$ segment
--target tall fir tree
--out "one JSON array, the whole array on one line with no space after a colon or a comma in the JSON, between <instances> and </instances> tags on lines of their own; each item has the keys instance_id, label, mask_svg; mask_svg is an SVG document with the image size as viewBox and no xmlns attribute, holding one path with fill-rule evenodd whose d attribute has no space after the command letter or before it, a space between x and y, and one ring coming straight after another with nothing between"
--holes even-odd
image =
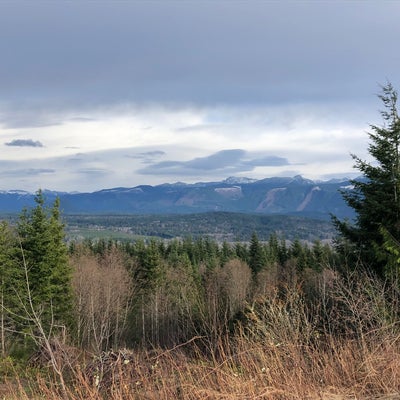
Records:
<instances>
[{"instance_id":1,"label":"tall fir tree","mask_svg":"<svg viewBox=\"0 0 400 400\"><path fill-rule=\"evenodd\" d=\"M388 272L390 258L384 248L384 239L382 235L382 228L397 240L400 239L400 123L397 107L398 94L390 83L382 87L382 94L378 96L383 101L384 109L381 113L384 122L382 126L371 125L372 132L368 133L370 141L368 151L374 160L370 162L363 160L355 155L351 155L355 161L354 167L361 172L362 178L352 180L353 189L342 192L343 198L350 207L354 209L356 217L353 223L333 217L333 221L339 233L338 244L340 250L346 249L347 254L353 255L365 265L382 275Z\"/></svg>"},{"instance_id":2,"label":"tall fir tree","mask_svg":"<svg viewBox=\"0 0 400 400\"><path fill-rule=\"evenodd\" d=\"M265 267L266 259L264 249L258 238L257 234L254 231L251 238L249 250L249 266L254 276L261 271Z\"/></svg>"},{"instance_id":3,"label":"tall fir tree","mask_svg":"<svg viewBox=\"0 0 400 400\"><path fill-rule=\"evenodd\" d=\"M58 198L50 209L46 207L43 191L39 190L35 197L36 207L31 210L24 210L20 217L17 229L21 244L23 260L28 272L29 286L34 306L41 315L43 324L49 329L54 325L65 325L71 322L70 318L72 300L71 277L72 272L68 262L68 250L64 238L64 226L61 220L59 207L60 203Z\"/></svg>"}]
</instances>

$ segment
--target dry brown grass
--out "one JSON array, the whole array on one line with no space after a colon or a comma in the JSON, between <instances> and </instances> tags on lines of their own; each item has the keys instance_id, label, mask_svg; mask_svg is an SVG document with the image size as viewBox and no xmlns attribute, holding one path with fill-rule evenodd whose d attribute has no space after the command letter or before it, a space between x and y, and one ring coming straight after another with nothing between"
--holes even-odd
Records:
<instances>
[{"instance_id":1,"label":"dry brown grass","mask_svg":"<svg viewBox=\"0 0 400 400\"><path fill-rule=\"evenodd\" d=\"M68 374L65 379L68 384L67 398L73 400L93 399L128 400L174 399L189 400L206 399L215 400L230 399L234 400L259 399L271 400L310 399L332 400L351 399L400 399L400 331L397 320L393 316L396 310L392 310L393 296L386 300L383 295L388 292L365 276L357 283L344 281L330 274L329 282L321 280L319 303L311 308L298 288L287 289L284 297L277 295L259 299L246 310L244 322L238 325L234 334L221 334L217 340L208 341L206 337L199 337L171 349L135 350L129 352L129 358L114 357L111 364L100 363L102 372L94 373L93 363L86 361L86 372L79 367L85 363L82 359ZM57 381L50 373L30 381L14 378L0 388L2 399L64 399L63 394L58 390Z\"/></svg>"},{"instance_id":2,"label":"dry brown grass","mask_svg":"<svg viewBox=\"0 0 400 400\"><path fill-rule=\"evenodd\" d=\"M240 336L233 342L229 339L221 339L218 347L206 358L195 346L191 345L192 354L188 355L187 349L181 348L170 351L135 352L134 362L127 365L123 363L115 365L113 376L108 380L106 385L97 385L92 378L85 375L82 371L76 370L68 389L69 399L186 399L333 399L345 399L400 398L400 337L387 337L376 342L373 338L362 345L352 340L338 340L330 337L323 346L315 345L306 346L299 343L273 343L266 340L257 342ZM3 387L3 399L63 399L62 395L58 392L56 380L50 376L45 378L41 377L27 385L27 382L11 381L7 387L7 396Z\"/></svg>"}]
</instances>

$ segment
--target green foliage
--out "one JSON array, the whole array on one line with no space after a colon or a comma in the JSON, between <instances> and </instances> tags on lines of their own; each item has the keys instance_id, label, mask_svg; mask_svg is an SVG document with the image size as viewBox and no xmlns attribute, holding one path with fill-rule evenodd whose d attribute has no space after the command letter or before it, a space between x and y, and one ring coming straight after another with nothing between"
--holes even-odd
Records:
<instances>
[{"instance_id":1,"label":"green foliage","mask_svg":"<svg viewBox=\"0 0 400 400\"><path fill-rule=\"evenodd\" d=\"M353 224L348 221L341 221L334 217L334 222L340 234L339 246L342 250L346 249L347 253L353 255L352 264L359 258L364 264L372 268L380 275L384 275L389 262L388 254L383 247L384 239L380 229L381 225L397 241L400 237L400 121L397 109L397 93L389 83L382 88L382 93L379 97L383 102L385 110L381 112L384 122L383 126L371 125L372 131L369 135L370 143L368 150L370 155L374 158L374 162L367 162L354 155L355 167L362 173L362 179L353 180L354 189L341 192L343 197L349 206L353 208L356 213L356 217Z\"/></svg>"},{"instance_id":2,"label":"green foliage","mask_svg":"<svg viewBox=\"0 0 400 400\"><path fill-rule=\"evenodd\" d=\"M61 221L58 198L50 209L46 205L43 193L40 189L35 196L36 207L30 210L23 210L15 227L11 228L7 222L0 222L0 326L1 352L3 356L8 354L23 357L27 356L43 340L47 340L53 335L59 333L65 333L65 327L72 324L72 310L71 271L69 264L67 247L64 240L64 226Z\"/></svg>"},{"instance_id":3,"label":"green foliage","mask_svg":"<svg viewBox=\"0 0 400 400\"><path fill-rule=\"evenodd\" d=\"M18 246L17 240L13 230L11 228L6 222L2 221L0 223L0 277L1 293L8 302L11 309L13 308L9 303L17 303L19 299L16 299L15 290L20 284L22 277L22 270L19 265L17 256Z\"/></svg>"},{"instance_id":4,"label":"green foliage","mask_svg":"<svg viewBox=\"0 0 400 400\"><path fill-rule=\"evenodd\" d=\"M265 253L263 247L259 241L257 234L254 232L251 239L250 243L249 254L249 265L253 273L256 274L262 270L266 265L266 258Z\"/></svg>"},{"instance_id":5,"label":"green foliage","mask_svg":"<svg viewBox=\"0 0 400 400\"><path fill-rule=\"evenodd\" d=\"M308 265L307 266L308 262L309 249L303 246L300 241L297 238L292 244L290 250L291 258L295 259L296 261L297 270L299 271L303 271Z\"/></svg>"},{"instance_id":6,"label":"green foliage","mask_svg":"<svg viewBox=\"0 0 400 400\"><path fill-rule=\"evenodd\" d=\"M30 289L34 307L39 312L47 328L51 329L53 324L62 325L70 322L71 302L71 270L68 263L68 251L64 239L64 226L61 221L59 208L60 204L58 198L50 209L46 208L44 194L39 190L35 198L37 206L31 210L24 210L20 218L17 229L21 246L21 262L27 266Z\"/></svg>"},{"instance_id":7,"label":"green foliage","mask_svg":"<svg viewBox=\"0 0 400 400\"><path fill-rule=\"evenodd\" d=\"M1 326L0 330L1 342L1 355L3 356L7 353L7 349L11 343L7 334L7 332L16 330L16 322L14 316L20 313L21 309L20 299L19 295L23 279L22 273L23 271L18 262L17 254L18 244L14 232L6 222L2 221L0 224L0 314Z\"/></svg>"},{"instance_id":8,"label":"green foliage","mask_svg":"<svg viewBox=\"0 0 400 400\"><path fill-rule=\"evenodd\" d=\"M388 261L386 266L387 270L386 269L386 274L392 278L399 280L400 274L400 243L397 239L392 236L388 230L381 226L380 232L383 238L383 248L387 251L388 255Z\"/></svg>"}]
</instances>

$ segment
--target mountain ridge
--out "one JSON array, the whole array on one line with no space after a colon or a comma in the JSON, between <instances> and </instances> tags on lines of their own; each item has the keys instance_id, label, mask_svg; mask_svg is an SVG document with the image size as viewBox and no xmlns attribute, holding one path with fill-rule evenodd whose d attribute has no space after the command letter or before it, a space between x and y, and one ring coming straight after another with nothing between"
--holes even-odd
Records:
<instances>
[{"instance_id":1,"label":"mountain ridge","mask_svg":"<svg viewBox=\"0 0 400 400\"><path fill-rule=\"evenodd\" d=\"M88 214L185 214L218 211L264 214L303 215L327 219L333 214L341 218L352 217L352 210L344 203L340 190L351 190L351 183L349 179L335 179L327 181L314 181L298 175L293 177L273 177L257 180L249 178L230 177L222 181L189 183L178 182L174 184L146 185L140 185L133 187L118 187L89 192L60 192L44 190L44 194L49 202L59 196L62 212L69 214L79 213ZM18 212L25 207L30 207L34 205L34 194L17 190L10 191L0 191L0 213L13 213Z\"/></svg>"}]
</instances>

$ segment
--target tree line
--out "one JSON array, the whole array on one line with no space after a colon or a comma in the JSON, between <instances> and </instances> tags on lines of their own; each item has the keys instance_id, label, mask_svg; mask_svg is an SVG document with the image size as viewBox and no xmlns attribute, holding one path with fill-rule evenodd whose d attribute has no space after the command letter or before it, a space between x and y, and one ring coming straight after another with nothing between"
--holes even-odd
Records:
<instances>
[{"instance_id":1,"label":"tree line","mask_svg":"<svg viewBox=\"0 0 400 400\"><path fill-rule=\"evenodd\" d=\"M184 341L195 335L217 334L257 296L263 296L279 284L300 280L305 271L313 270L317 273L336 262L335 253L330 246L317 241L310 245L296 240L290 243L273 233L267 240L260 240L255 231L249 243L219 243L207 237L194 239L157 240L126 242L100 239L66 243L64 239L64 228L60 214L58 199L50 208L46 205L43 193L38 190L35 209L23 211L15 228L3 221L0 226L1 284L1 338L3 355L32 350L40 338L37 316L47 336L69 334L77 346L98 352L111 347L130 346L147 344L168 346Z\"/></svg>"}]
</instances>

